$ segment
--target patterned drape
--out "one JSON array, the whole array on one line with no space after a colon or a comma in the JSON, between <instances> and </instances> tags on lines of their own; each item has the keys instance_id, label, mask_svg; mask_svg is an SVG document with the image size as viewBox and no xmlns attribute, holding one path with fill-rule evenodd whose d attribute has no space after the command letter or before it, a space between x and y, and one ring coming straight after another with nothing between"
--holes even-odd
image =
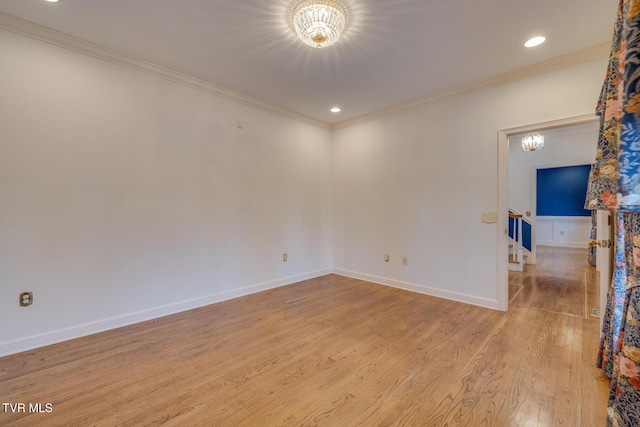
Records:
<instances>
[{"instance_id":1,"label":"patterned drape","mask_svg":"<svg viewBox=\"0 0 640 427\"><path fill-rule=\"evenodd\" d=\"M624 213L618 213L615 217L615 222L616 238L614 256L614 272L607 302L607 306L602 310L604 314L601 341L597 362L597 366L601 368L609 378L613 378L614 362L614 357L619 351L619 340L626 297L626 286L627 282L626 265L624 246Z\"/></svg>"},{"instance_id":2,"label":"patterned drape","mask_svg":"<svg viewBox=\"0 0 640 427\"><path fill-rule=\"evenodd\" d=\"M621 83L619 71L623 17L623 11L622 7L625 0L621 0L618 12L606 76L596 108L596 113L600 119L600 125L595 162L590 173L589 185L587 191L586 208L612 210L617 208L617 199L619 170L618 166L619 128L621 113L621 101L618 96Z\"/></svg>"},{"instance_id":3,"label":"patterned drape","mask_svg":"<svg viewBox=\"0 0 640 427\"><path fill-rule=\"evenodd\" d=\"M614 273L604 313L601 343L597 364L611 379L607 425L625 427L640 426L640 84L640 0L620 0L607 72L596 111L600 118L600 129L595 163L591 171L586 207L590 209L606 209L615 211L615 227L616 231Z\"/></svg>"}]
</instances>

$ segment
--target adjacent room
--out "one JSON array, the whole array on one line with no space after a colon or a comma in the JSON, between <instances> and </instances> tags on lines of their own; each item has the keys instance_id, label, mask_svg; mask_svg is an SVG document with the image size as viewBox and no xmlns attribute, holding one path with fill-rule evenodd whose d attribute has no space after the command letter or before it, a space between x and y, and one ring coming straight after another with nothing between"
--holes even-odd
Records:
<instances>
[{"instance_id":1,"label":"adjacent room","mask_svg":"<svg viewBox=\"0 0 640 427\"><path fill-rule=\"evenodd\" d=\"M506 0L445 2L361 0L109 0L9 0L0 2L0 402L0 426L214 425L219 426L568 426L632 425L637 412L609 395L618 380L608 362L627 351L609 345L608 324L630 335L607 296L614 288L634 301L609 260L611 235L582 236L596 216L606 222L605 209L616 211L600 233L628 223L634 207L615 206L617 187L597 194L601 177L627 176L604 145L619 108L597 106L612 74L618 29L635 17L619 3L590 0L515 2ZM576 196L588 203L559 234L543 234L556 222L568 224L562 213L537 214L533 176L542 169L584 166L587 193ZM511 271L510 212L534 223L532 249L512 256L522 261L520 273ZM546 136L545 150L526 152L521 140L538 131ZM567 248L570 262L535 249L542 246ZM550 189L567 179L556 174L545 181ZM588 263L597 246L600 265ZM622 188L622 202L635 199ZM574 299L560 297L573 288Z\"/></svg>"}]
</instances>

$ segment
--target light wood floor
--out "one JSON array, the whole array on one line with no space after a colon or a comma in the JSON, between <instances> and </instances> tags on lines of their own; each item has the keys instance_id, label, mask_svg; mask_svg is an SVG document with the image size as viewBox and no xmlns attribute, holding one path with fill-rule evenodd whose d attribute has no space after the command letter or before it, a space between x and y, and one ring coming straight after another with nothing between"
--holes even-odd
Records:
<instances>
[{"instance_id":1,"label":"light wood floor","mask_svg":"<svg viewBox=\"0 0 640 427\"><path fill-rule=\"evenodd\" d=\"M524 272L509 272L510 298L510 304L585 318L589 317L589 308L599 308L599 276L594 267L588 265L588 249L537 246L537 263L533 265L525 265Z\"/></svg>"},{"instance_id":2,"label":"light wood floor","mask_svg":"<svg viewBox=\"0 0 640 427\"><path fill-rule=\"evenodd\" d=\"M53 403L53 413L23 414L0 413L0 426L130 426L134 425L211 426L603 426L608 383L594 366L598 339L598 320L513 304L508 314L443 300L334 275L330 275L278 289L0 359L0 399L4 402L30 402Z\"/></svg>"}]
</instances>

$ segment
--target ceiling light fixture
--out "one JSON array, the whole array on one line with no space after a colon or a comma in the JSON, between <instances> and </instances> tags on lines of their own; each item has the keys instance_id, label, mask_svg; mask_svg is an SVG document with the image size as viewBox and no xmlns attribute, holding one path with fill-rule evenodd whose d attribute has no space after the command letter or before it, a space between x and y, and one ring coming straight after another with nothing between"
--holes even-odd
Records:
<instances>
[{"instance_id":1,"label":"ceiling light fixture","mask_svg":"<svg viewBox=\"0 0 640 427\"><path fill-rule=\"evenodd\" d=\"M529 134L522 139L522 147L523 151L527 151L531 152L543 149L544 147L544 137L540 134L536 132Z\"/></svg>"},{"instance_id":2,"label":"ceiling light fixture","mask_svg":"<svg viewBox=\"0 0 640 427\"><path fill-rule=\"evenodd\" d=\"M545 42L546 38L543 36L538 36L530 39L525 43L525 47L529 48L538 46Z\"/></svg>"},{"instance_id":3,"label":"ceiling light fixture","mask_svg":"<svg viewBox=\"0 0 640 427\"><path fill-rule=\"evenodd\" d=\"M332 107L330 111L333 113L337 113L341 112L341 108L337 107Z\"/></svg>"},{"instance_id":4,"label":"ceiling light fixture","mask_svg":"<svg viewBox=\"0 0 640 427\"><path fill-rule=\"evenodd\" d=\"M292 20L295 30L301 40L308 45L317 48L327 47L335 43L343 32L347 18L347 14L344 7L338 2L331 0L307 0L299 3L293 11Z\"/></svg>"}]
</instances>

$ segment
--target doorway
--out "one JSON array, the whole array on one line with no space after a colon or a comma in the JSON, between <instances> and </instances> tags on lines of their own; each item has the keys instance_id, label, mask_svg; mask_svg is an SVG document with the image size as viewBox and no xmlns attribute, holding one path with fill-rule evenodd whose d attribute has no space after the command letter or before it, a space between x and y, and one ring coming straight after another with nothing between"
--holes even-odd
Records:
<instances>
[{"instance_id":1,"label":"doorway","mask_svg":"<svg viewBox=\"0 0 640 427\"><path fill-rule=\"evenodd\" d=\"M592 148L593 153L588 162L592 163L595 158L595 150L597 139L597 117L588 115L518 127L498 131L498 224L498 305L501 310L507 311L509 306L509 270L508 266L509 240L507 235L508 223L508 212L510 207L509 176L511 166L509 151L509 139L515 141L523 135L529 132L547 132L557 135L563 133L571 132L572 128L577 128L584 126L596 129L595 135L589 136L590 140L584 142ZM529 185L529 190L525 192L523 199L528 199L529 203L525 209L535 219L535 201L531 202L536 190ZM540 163L552 164L556 162L573 163L577 162L560 159L553 160L553 162L544 161ZM600 285L601 300L604 291L605 299L608 287ZM571 155L569 148L565 146L564 155ZM523 172L530 177L533 172L529 169ZM535 155L539 153L536 152L523 154ZM534 253L533 262L537 261ZM550 144L551 140L545 143ZM572 259L571 255L567 259Z\"/></svg>"}]
</instances>

